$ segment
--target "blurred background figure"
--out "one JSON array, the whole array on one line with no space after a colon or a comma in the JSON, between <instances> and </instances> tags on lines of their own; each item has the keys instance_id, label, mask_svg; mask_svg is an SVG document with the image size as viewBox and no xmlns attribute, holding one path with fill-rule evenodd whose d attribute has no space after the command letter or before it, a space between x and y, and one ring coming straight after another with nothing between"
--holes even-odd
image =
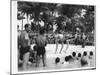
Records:
<instances>
[{"instance_id":1,"label":"blurred background figure","mask_svg":"<svg viewBox=\"0 0 100 75\"><path fill-rule=\"evenodd\" d=\"M85 33L82 33L81 38L82 36L81 40L82 38L82 48L84 48L85 47L86 37Z\"/></svg>"}]
</instances>

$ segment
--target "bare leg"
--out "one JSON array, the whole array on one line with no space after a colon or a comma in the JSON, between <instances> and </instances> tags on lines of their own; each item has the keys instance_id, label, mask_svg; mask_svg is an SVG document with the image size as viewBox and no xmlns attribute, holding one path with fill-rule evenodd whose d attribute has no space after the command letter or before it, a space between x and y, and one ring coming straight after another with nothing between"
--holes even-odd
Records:
<instances>
[{"instance_id":1,"label":"bare leg","mask_svg":"<svg viewBox=\"0 0 100 75\"><path fill-rule=\"evenodd\" d=\"M40 56L38 54L36 57L36 67L38 67L40 62Z\"/></svg>"},{"instance_id":2,"label":"bare leg","mask_svg":"<svg viewBox=\"0 0 100 75\"><path fill-rule=\"evenodd\" d=\"M63 40L62 42L62 46L59 53L61 53L64 46Z\"/></svg>"},{"instance_id":3,"label":"bare leg","mask_svg":"<svg viewBox=\"0 0 100 75\"><path fill-rule=\"evenodd\" d=\"M29 57L30 53L28 52L24 54L23 57L23 69L26 70L27 68L27 64L29 60Z\"/></svg>"},{"instance_id":4,"label":"bare leg","mask_svg":"<svg viewBox=\"0 0 100 75\"><path fill-rule=\"evenodd\" d=\"M43 66L46 66L46 55L45 53L42 57Z\"/></svg>"},{"instance_id":5,"label":"bare leg","mask_svg":"<svg viewBox=\"0 0 100 75\"><path fill-rule=\"evenodd\" d=\"M66 40L66 47L65 54L69 46L69 41Z\"/></svg>"},{"instance_id":6,"label":"bare leg","mask_svg":"<svg viewBox=\"0 0 100 75\"><path fill-rule=\"evenodd\" d=\"M36 59L37 53L35 50L34 55L34 59L36 62L37 57Z\"/></svg>"},{"instance_id":7,"label":"bare leg","mask_svg":"<svg viewBox=\"0 0 100 75\"><path fill-rule=\"evenodd\" d=\"M58 40L56 40L56 47L55 54L56 54L58 47Z\"/></svg>"}]
</instances>

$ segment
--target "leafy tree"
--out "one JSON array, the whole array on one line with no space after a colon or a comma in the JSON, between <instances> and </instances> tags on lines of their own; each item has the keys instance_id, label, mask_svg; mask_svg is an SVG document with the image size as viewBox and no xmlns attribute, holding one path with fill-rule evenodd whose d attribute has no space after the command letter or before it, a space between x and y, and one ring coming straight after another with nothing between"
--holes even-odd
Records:
<instances>
[{"instance_id":1,"label":"leafy tree","mask_svg":"<svg viewBox=\"0 0 100 75\"><path fill-rule=\"evenodd\" d=\"M72 5L66 4L68 5L64 4L48 3L41 3L31 2L27 2L19 1L18 4L18 11L20 11L25 14L27 14L27 21L28 23L28 19L29 15L31 15L31 19L34 19L35 23L31 25L33 25L32 29L33 27L33 31L34 29L38 29L38 31L40 27L38 21L39 23L39 19L41 19L45 22L45 26L44 27L47 32L53 28L53 21L55 21L55 19L58 26L58 29L56 30L60 31L61 30L68 31L72 32L73 30L73 33L76 26L81 26L85 27L87 33L88 32L92 32L90 31L94 30L94 6L80 5ZM55 17L53 14L55 13L56 10L60 15L59 17ZM82 18L81 14L83 9L87 10L86 11L86 15L85 13ZM66 22L66 25L63 24L63 22ZM35 24L37 23L38 25Z\"/></svg>"}]
</instances>

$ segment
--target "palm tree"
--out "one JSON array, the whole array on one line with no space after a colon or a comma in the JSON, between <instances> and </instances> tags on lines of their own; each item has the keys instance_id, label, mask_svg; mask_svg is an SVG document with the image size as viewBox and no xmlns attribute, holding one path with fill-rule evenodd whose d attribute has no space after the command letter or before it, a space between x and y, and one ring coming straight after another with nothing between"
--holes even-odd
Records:
<instances>
[{"instance_id":1,"label":"palm tree","mask_svg":"<svg viewBox=\"0 0 100 75\"><path fill-rule=\"evenodd\" d=\"M24 16L26 13L27 18L27 22L28 24L28 20L29 14L33 13L31 11L31 6L29 6L27 2L18 2L18 11L21 11L21 14L22 12Z\"/></svg>"}]
</instances>

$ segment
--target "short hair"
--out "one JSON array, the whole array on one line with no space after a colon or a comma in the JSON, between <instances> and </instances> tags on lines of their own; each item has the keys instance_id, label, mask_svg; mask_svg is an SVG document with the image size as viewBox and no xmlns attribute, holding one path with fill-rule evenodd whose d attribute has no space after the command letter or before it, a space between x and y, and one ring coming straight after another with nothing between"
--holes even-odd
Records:
<instances>
[{"instance_id":1,"label":"short hair","mask_svg":"<svg viewBox=\"0 0 100 75\"><path fill-rule=\"evenodd\" d=\"M93 51L90 51L89 55L90 53L90 56L93 56Z\"/></svg>"},{"instance_id":2,"label":"short hair","mask_svg":"<svg viewBox=\"0 0 100 75\"><path fill-rule=\"evenodd\" d=\"M81 53L78 53L78 57L81 57Z\"/></svg>"},{"instance_id":3,"label":"short hair","mask_svg":"<svg viewBox=\"0 0 100 75\"><path fill-rule=\"evenodd\" d=\"M69 57L69 60L73 59L71 55L67 56Z\"/></svg>"},{"instance_id":4,"label":"short hair","mask_svg":"<svg viewBox=\"0 0 100 75\"><path fill-rule=\"evenodd\" d=\"M24 28L25 27L26 28L31 24L25 24Z\"/></svg>"},{"instance_id":5,"label":"short hair","mask_svg":"<svg viewBox=\"0 0 100 75\"><path fill-rule=\"evenodd\" d=\"M40 29L40 34L44 34L45 33L44 29Z\"/></svg>"},{"instance_id":6,"label":"short hair","mask_svg":"<svg viewBox=\"0 0 100 75\"><path fill-rule=\"evenodd\" d=\"M87 56L87 52L85 51L84 50L83 56Z\"/></svg>"},{"instance_id":7,"label":"short hair","mask_svg":"<svg viewBox=\"0 0 100 75\"><path fill-rule=\"evenodd\" d=\"M58 56L55 60L55 64L56 63L60 62L60 58Z\"/></svg>"},{"instance_id":8,"label":"short hair","mask_svg":"<svg viewBox=\"0 0 100 75\"><path fill-rule=\"evenodd\" d=\"M65 59L66 62L70 61L69 60L69 56L66 56Z\"/></svg>"},{"instance_id":9,"label":"short hair","mask_svg":"<svg viewBox=\"0 0 100 75\"><path fill-rule=\"evenodd\" d=\"M76 52L72 52L72 56L75 57L76 56Z\"/></svg>"}]
</instances>

